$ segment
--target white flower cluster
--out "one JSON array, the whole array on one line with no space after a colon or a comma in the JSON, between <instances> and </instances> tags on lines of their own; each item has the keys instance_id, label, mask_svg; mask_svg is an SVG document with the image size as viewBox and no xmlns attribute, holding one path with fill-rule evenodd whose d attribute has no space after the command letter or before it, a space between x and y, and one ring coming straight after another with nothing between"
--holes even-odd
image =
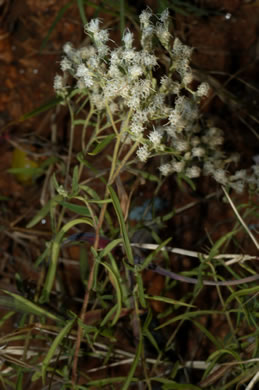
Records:
<instances>
[{"instance_id":1,"label":"white flower cluster","mask_svg":"<svg viewBox=\"0 0 259 390\"><path fill-rule=\"evenodd\" d=\"M227 159L221 149L224 141L223 132L210 124L203 125L199 113L199 103L209 92L209 84L201 83L196 90L191 88L193 77L192 71L189 65L192 49L184 44L176 37L173 41L169 30L169 13L167 9L158 17L153 15L151 10L147 9L140 14L141 47L138 51L133 45L133 33L127 29L124 33L121 46L112 49L108 46L109 36L108 31L100 28L100 22L97 18L89 22L85 27L85 31L91 39L91 44L76 51L69 42L64 47L64 56L61 62L61 69L65 74L69 72L77 81L77 89L83 94L88 94L92 106L99 112L108 110L118 119L124 123L126 117L128 125L127 131L129 140L140 144L136 154L141 162L146 162L149 157L160 154L165 161L159 168L162 175L176 173L184 175L191 179L196 178L203 174L212 176L217 181L222 184L230 184L235 190L241 191L246 181L255 184L256 180L249 178L240 171L232 176L226 172L226 166L235 161L236 156L231 156ZM54 87L58 95L63 96L68 89L62 77L57 75L54 82ZM159 61L163 57L163 64ZM163 68L165 74L161 75Z\"/></svg>"}]
</instances>

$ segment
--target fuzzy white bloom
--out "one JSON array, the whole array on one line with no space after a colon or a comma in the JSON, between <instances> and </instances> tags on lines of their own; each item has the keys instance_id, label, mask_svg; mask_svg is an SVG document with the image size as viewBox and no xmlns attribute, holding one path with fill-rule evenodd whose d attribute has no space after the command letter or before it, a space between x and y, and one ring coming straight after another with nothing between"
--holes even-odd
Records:
<instances>
[{"instance_id":1,"label":"fuzzy white bloom","mask_svg":"<svg viewBox=\"0 0 259 390\"><path fill-rule=\"evenodd\" d=\"M153 67L157 65L157 57L154 55L150 54L145 50L143 50L142 53L141 61L144 66L149 67Z\"/></svg>"},{"instance_id":2,"label":"fuzzy white bloom","mask_svg":"<svg viewBox=\"0 0 259 390\"><path fill-rule=\"evenodd\" d=\"M124 33L122 39L125 45L126 49L128 49L132 48L133 38L133 33L131 31L127 29Z\"/></svg>"},{"instance_id":3,"label":"fuzzy white bloom","mask_svg":"<svg viewBox=\"0 0 259 390\"><path fill-rule=\"evenodd\" d=\"M91 45L85 47L83 47L78 50L79 55L82 60L90 59L91 57L96 56L96 52L97 54L95 47Z\"/></svg>"},{"instance_id":4,"label":"fuzzy white bloom","mask_svg":"<svg viewBox=\"0 0 259 390\"><path fill-rule=\"evenodd\" d=\"M244 181L240 180L239 181L235 181L233 184L231 181L230 185L236 192L241 194L242 192L243 194L245 184Z\"/></svg>"},{"instance_id":5,"label":"fuzzy white bloom","mask_svg":"<svg viewBox=\"0 0 259 390\"><path fill-rule=\"evenodd\" d=\"M165 130L170 137L175 138L177 137L177 130L175 126L173 125L169 125L165 127Z\"/></svg>"},{"instance_id":6,"label":"fuzzy white bloom","mask_svg":"<svg viewBox=\"0 0 259 390\"><path fill-rule=\"evenodd\" d=\"M84 65L86 64L80 64L78 67L75 75L78 77L83 77L89 73L89 69Z\"/></svg>"},{"instance_id":7,"label":"fuzzy white bloom","mask_svg":"<svg viewBox=\"0 0 259 390\"><path fill-rule=\"evenodd\" d=\"M246 180L247 176L247 172L244 168L243 170L236 171L234 175L230 176L230 180L232 181L239 180Z\"/></svg>"},{"instance_id":8,"label":"fuzzy white bloom","mask_svg":"<svg viewBox=\"0 0 259 390\"><path fill-rule=\"evenodd\" d=\"M170 163L166 163L166 164L161 165L159 168L160 171L163 176L167 176L168 175L172 172L172 168Z\"/></svg>"},{"instance_id":9,"label":"fuzzy white bloom","mask_svg":"<svg viewBox=\"0 0 259 390\"><path fill-rule=\"evenodd\" d=\"M144 27L148 27L150 24L150 20L152 16L152 12L148 9L144 10L143 10L139 17L140 21L140 22L143 26Z\"/></svg>"},{"instance_id":10,"label":"fuzzy white bloom","mask_svg":"<svg viewBox=\"0 0 259 390\"><path fill-rule=\"evenodd\" d=\"M148 135L150 142L154 145L152 146L156 149L161 143L162 137L162 135L158 130L154 129L149 135L149 137Z\"/></svg>"},{"instance_id":11,"label":"fuzzy white bloom","mask_svg":"<svg viewBox=\"0 0 259 390\"><path fill-rule=\"evenodd\" d=\"M131 123L130 127L130 131L135 135L139 137L140 136L141 136L144 131L144 128L142 124L140 123L132 122L134 123Z\"/></svg>"},{"instance_id":12,"label":"fuzzy white bloom","mask_svg":"<svg viewBox=\"0 0 259 390\"><path fill-rule=\"evenodd\" d=\"M186 176L192 179L192 178L196 178L200 176L201 172L201 169L200 168L196 166L192 166L192 167L186 169Z\"/></svg>"},{"instance_id":13,"label":"fuzzy white bloom","mask_svg":"<svg viewBox=\"0 0 259 390\"><path fill-rule=\"evenodd\" d=\"M176 56L180 56L182 55L183 45L181 41L176 37L174 41L173 48L173 54Z\"/></svg>"},{"instance_id":14,"label":"fuzzy white bloom","mask_svg":"<svg viewBox=\"0 0 259 390\"><path fill-rule=\"evenodd\" d=\"M68 55L73 51L74 51L74 49L71 43L69 42L68 42L64 44L63 49L64 53Z\"/></svg>"},{"instance_id":15,"label":"fuzzy white bloom","mask_svg":"<svg viewBox=\"0 0 259 390\"><path fill-rule=\"evenodd\" d=\"M224 142L224 133L207 120L205 125L199 118L199 104L202 97L207 95L210 87L207 83L201 83L196 90L192 90L193 75L190 65L191 48L183 44L179 39L175 37L172 48L170 43L169 22L169 11L165 10L156 20L149 8L141 13L140 17L141 49L133 47L134 34L127 28L124 32L121 45L114 48L108 46L109 35L107 30L100 28L100 21L96 19L91 20L85 27L85 31L89 36L91 43L77 50L73 48L71 42L64 45L65 56L61 61L60 66L63 72L69 71L77 80L77 87L83 90L88 87L87 92L91 103L100 113L104 119L108 103L115 121L120 120L124 124L121 129L123 142L137 141L141 146L137 149L137 157L144 163L151 155L158 154L165 150L175 155L170 163L162 164L159 169L163 177L172 173L185 173L190 178L196 178L203 174L212 176L215 180L222 184L228 184L240 193L245 184L251 184L259 187L259 166L253 167L254 172L248 177L245 170L238 171L231 176L226 172L226 167L237 160L231 155L224 155L221 146ZM69 90L65 85L66 78L57 75L54 80L54 87L58 95L65 97ZM170 63L166 67L166 75L162 76L164 51ZM159 73L154 69L159 64ZM155 41L160 47L156 51ZM154 40L155 36L159 39Z\"/></svg>"},{"instance_id":16,"label":"fuzzy white bloom","mask_svg":"<svg viewBox=\"0 0 259 390\"><path fill-rule=\"evenodd\" d=\"M174 109L175 110L172 110L170 114L168 119L169 119L170 124L173 126L177 126L181 119L181 116L179 112Z\"/></svg>"},{"instance_id":17,"label":"fuzzy white bloom","mask_svg":"<svg viewBox=\"0 0 259 390\"><path fill-rule=\"evenodd\" d=\"M198 97L202 97L207 96L210 88L209 84L205 82L204 82L200 84L196 92L196 94Z\"/></svg>"},{"instance_id":18,"label":"fuzzy white bloom","mask_svg":"<svg viewBox=\"0 0 259 390\"><path fill-rule=\"evenodd\" d=\"M135 79L142 75L143 73L143 68L142 70L141 66L135 64L130 67L129 66L128 72L131 79Z\"/></svg>"},{"instance_id":19,"label":"fuzzy white bloom","mask_svg":"<svg viewBox=\"0 0 259 390\"><path fill-rule=\"evenodd\" d=\"M123 51L121 55L121 58L126 61L126 62L131 64L132 63L135 61L136 53L133 49L127 49Z\"/></svg>"},{"instance_id":20,"label":"fuzzy white bloom","mask_svg":"<svg viewBox=\"0 0 259 390\"><path fill-rule=\"evenodd\" d=\"M186 152L185 153L183 157L184 160L186 161L190 160L192 156L191 154L192 153L188 151Z\"/></svg>"},{"instance_id":21,"label":"fuzzy white bloom","mask_svg":"<svg viewBox=\"0 0 259 390\"><path fill-rule=\"evenodd\" d=\"M66 57L64 57L61 62L60 65L61 70L64 72L68 70L71 70L72 68L72 62Z\"/></svg>"},{"instance_id":22,"label":"fuzzy white bloom","mask_svg":"<svg viewBox=\"0 0 259 390\"><path fill-rule=\"evenodd\" d=\"M208 161L205 161L204 165L203 169L204 167L204 171L205 175L209 175L213 173L215 168L213 164L210 160L206 160Z\"/></svg>"},{"instance_id":23,"label":"fuzzy white bloom","mask_svg":"<svg viewBox=\"0 0 259 390\"><path fill-rule=\"evenodd\" d=\"M133 95L128 97L126 102L124 102L128 105L127 106L135 110L139 109L141 101L139 96L136 96L134 93Z\"/></svg>"},{"instance_id":24,"label":"fuzzy white bloom","mask_svg":"<svg viewBox=\"0 0 259 390\"><path fill-rule=\"evenodd\" d=\"M139 85L140 90L140 94L142 98L146 98L150 95L152 86L151 83L151 81L147 79L143 79L145 80L140 80Z\"/></svg>"},{"instance_id":25,"label":"fuzzy white bloom","mask_svg":"<svg viewBox=\"0 0 259 390\"><path fill-rule=\"evenodd\" d=\"M168 30L164 24L158 24L156 27L155 32L162 45L167 48L169 47L169 43L171 35Z\"/></svg>"},{"instance_id":26,"label":"fuzzy white bloom","mask_svg":"<svg viewBox=\"0 0 259 390\"><path fill-rule=\"evenodd\" d=\"M186 86L187 86L192 82L193 78L193 76L191 72L186 72L184 75L184 76L182 80L183 84Z\"/></svg>"},{"instance_id":27,"label":"fuzzy white bloom","mask_svg":"<svg viewBox=\"0 0 259 390\"><path fill-rule=\"evenodd\" d=\"M64 87L63 83L63 79L62 76L58 75L57 74L54 78L54 82L53 86L55 91L57 92L63 89Z\"/></svg>"},{"instance_id":28,"label":"fuzzy white bloom","mask_svg":"<svg viewBox=\"0 0 259 390\"><path fill-rule=\"evenodd\" d=\"M224 185L226 185L228 183L228 179L226 173L223 168L219 168L213 171L213 176L216 181Z\"/></svg>"},{"instance_id":29,"label":"fuzzy white bloom","mask_svg":"<svg viewBox=\"0 0 259 390\"><path fill-rule=\"evenodd\" d=\"M146 162L149 156L150 156L150 152L148 150L147 145L142 145L144 146L139 147L136 153L138 157L141 162Z\"/></svg>"},{"instance_id":30,"label":"fuzzy white bloom","mask_svg":"<svg viewBox=\"0 0 259 390\"><path fill-rule=\"evenodd\" d=\"M94 34L98 33L100 28L99 27L100 22L98 18L94 19L93 19L88 23L84 26L85 31Z\"/></svg>"},{"instance_id":31,"label":"fuzzy white bloom","mask_svg":"<svg viewBox=\"0 0 259 390\"><path fill-rule=\"evenodd\" d=\"M185 161L183 160L179 161L172 161L171 166L172 166L172 170L177 173L179 173L183 172L185 165Z\"/></svg>"},{"instance_id":32,"label":"fuzzy white bloom","mask_svg":"<svg viewBox=\"0 0 259 390\"><path fill-rule=\"evenodd\" d=\"M169 11L170 10L166 9L161 13L159 20L160 19L161 22L165 24L168 22L169 22L169 16L170 18Z\"/></svg>"},{"instance_id":33,"label":"fuzzy white bloom","mask_svg":"<svg viewBox=\"0 0 259 390\"><path fill-rule=\"evenodd\" d=\"M193 157L197 157L200 158L204 156L205 155L205 151L204 148L200 147L196 147L192 149L192 153Z\"/></svg>"},{"instance_id":34,"label":"fuzzy white bloom","mask_svg":"<svg viewBox=\"0 0 259 390\"><path fill-rule=\"evenodd\" d=\"M77 69L76 76L82 78L83 78L85 86L86 87L92 87L94 83L92 75L88 68L83 64L80 64Z\"/></svg>"},{"instance_id":35,"label":"fuzzy white bloom","mask_svg":"<svg viewBox=\"0 0 259 390\"><path fill-rule=\"evenodd\" d=\"M188 141L183 139L179 139L175 141L175 147L178 151L182 152L187 151L187 150L189 146Z\"/></svg>"},{"instance_id":36,"label":"fuzzy white bloom","mask_svg":"<svg viewBox=\"0 0 259 390\"><path fill-rule=\"evenodd\" d=\"M88 59L87 64L89 68L90 66L90 68L98 70L100 66L100 58L96 55L92 56L92 57Z\"/></svg>"},{"instance_id":37,"label":"fuzzy white bloom","mask_svg":"<svg viewBox=\"0 0 259 390\"><path fill-rule=\"evenodd\" d=\"M105 100L104 96L101 94L97 93L93 93L92 95L91 93L91 97L90 99L92 103L98 110L102 110L106 107Z\"/></svg>"}]
</instances>

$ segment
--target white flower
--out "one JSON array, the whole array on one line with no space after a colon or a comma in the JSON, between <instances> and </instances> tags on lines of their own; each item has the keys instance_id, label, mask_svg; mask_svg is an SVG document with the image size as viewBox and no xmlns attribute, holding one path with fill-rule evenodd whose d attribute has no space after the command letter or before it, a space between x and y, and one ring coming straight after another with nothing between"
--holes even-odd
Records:
<instances>
[{"instance_id":1,"label":"white flower","mask_svg":"<svg viewBox=\"0 0 259 390\"><path fill-rule=\"evenodd\" d=\"M160 18L159 18L162 23L167 23L169 19L169 11L170 10L166 9L161 13Z\"/></svg>"},{"instance_id":2,"label":"white flower","mask_svg":"<svg viewBox=\"0 0 259 390\"><path fill-rule=\"evenodd\" d=\"M63 48L64 54L65 52L68 56L72 51L74 51L72 44L69 42L68 42L64 44Z\"/></svg>"},{"instance_id":3,"label":"white flower","mask_svg":"<svg viewBox=\"0 0 259 390\"><path fill-rule=\"evenodd\" d=\"M171 35L170 34L168 30L164 24L158 24L155 31L157 36L161 43L164 47L168 48Z\"/></svg>"},{"instance_id":4,"label":"white flower","mask_svg":"<svg viewBox=\"0 0 259 390\"><path fill-rule=\"evenodd\" d=\"M168 174L172 172L172 168L170 163L166 163L166 164L161 165L159 168L160 171L163 176L167 176Z\"/></svg>"},{"instance_id":5,"label":"white flower","mask_svg":"<svg viewBox=\"0 0 259 390\"><path fill-rule=\"evenodd\" d=\"M226 173L223 168L219 168L215 170L214 170L212 174L215 180L220 183L224 185L226 185L228 181L226 174Z\"/></svg>"},{"instance_id":6,"label":"white flower","mask_svg":"<svg viewBox=\"0 0 259 390\"><path fill-rule=\"evenodd\" d=\"M54 79L54 84L53 86L56 92L57 91L61 90L65 87L63 85L63 80L62 76L58 75L56 75Z\"/></svg>"},{"instance_id":7,"label":"white flower","mask_svg":"<svg viewBox=\"0 0 259 390\"><path fill-rule=\"evenodd\" d=\"M150 22L150 18L152 17L152 12L148 9L144 10L143 10L139 17L140 21L141 24L145 27L149 26Z\"/></svg>"},{"instance_id":8,"label":"white flower","mask_svg":"<svg viewBox=\"0 0 259 390\"><path fill-rule=\"evenodd\" d=\"M196 166L192 166L192 167L186 169L186 176L190 178L195 178L199 177L201 173L201 169L200 168Z\"/></svg>"},{"instance_id":9,"label":"white flower","mask_svg":"<svg viewBox=\"0 0 259 390\"><path fill-rule=\"evenodd\" d=\"M141 54L142 54L141 58L141 62L142 62L144 66L149 67L153 67L157 65L157 59L155 55L149 53L145 50L143 50Z\"/></svg>"},{"instance_id":10,"label":"white flower","mask_svg":"<svg viewBox=\"0 0 259 390\"><path fill-rule=\"evenodd\" d=\"M205 82L204 82L200 84L196 92L196 94L198 97L202 97L207 96L210 88L209 84Z\"/></svg>"},{"instance_id":11,"label":"white flower","mask_svg":"<svg viewBox=\"0 0 259 390\"><path fill-rule=\"evenodd\" d=\"M192 82L193 78L193 76L191 72L186 72L183 77L182 81L185 86L187 86Z\"/></svg>"},{"instance_id":12,"label":"white flower","mask_svg":"<svg viewBox=\"0 0 259 390\"><path fill-rule=\"evenodd\" d=\"M147 145L144 145L139 148L138 149L136 153L138 157L141 162L146 162L150 154L150 152L148 150Z\"/></svg>"},{"instance_id":13,"label":"white flower","mask_svg":"<svg viewBox=\"0 0 259 390\"><path fill-rule=\"evenodd\" d=\"M172 170L175 172L179 173L183 171L184 169L185 164L184 160L180 160L182 161L172 161L171 166L172 166Z\"/></svg>"},{"instance_id":14,"label":"white flower","mask_svg":"<svg viewBox=\"0 0 259 390\"><path fill-rule=\"evenodd\" d=\"M160 145L162 139L162 135L159 131L154 129L149 135L149 139L155 149Z\"/></svg>"},{"instance_id":15,"label":"white flower","mask_svg":"<svg viewBox=\"0 0 259 390\"><path fill-rule=\"evenodd\" d=\"M244 189L244 183L241 179L240 181L237 181L233 183L230 183L230 186L238 193L243 193Z\"/></svg>"},{"instance_id":16,"label":"white flower","mask_svg":"<svg viewBox=\"0 0 259 390\"><path fill-rule=\"evenodd\" d=\"M135 61L136 53L133 49L127 49L123 51L121 55L121 58L125 60L126 62L131 63L132 63L134 59Z\"/></svg>"},{"instance_id":17,"label":"white flower","mask_svg":"<svg viewBox=\"0 0 259 390\"><path fill-rule=\"evenodd\" d=\"M88 23L84 26L84 28L86 32L91 32L89 33L95 34L99 32L99 23L100 23L99 19L95 18L97 19L93 19Z\"/></svg>"},{"instance_id":18,"label":"white flower","mask_svg":"<svg viewBox=\"0 0 259 390\"><path fill-rule=\"evenodd\" d=\"M232 181L239 180L245 180L247 176L247 172L244 168L243 170L236 171L234 175L230 176L230 180Z\"/></svg>"},{"instance_id":19,"label":"white flower","mask_svg":"<svg viewBox=\"0 0 259 390\"><path fill-rule=\"evenodd\" d=\"M90 71L89 70L84 64L80 64L77 69L77 71L75 75L78 77L82 77L84 81L86 87L90 87L93 86L93 78Z\"/></svg>"},{"instance_id":20,"label":"white flower","mask_svg":"<svg viewBox=\"0 0 259 390\"><path fill-rule=\"evenodd\" d=\"M63 72L69 70L73 69L72 68L72 64L70 60L66 57L64 57L61 62L60 65L61 69Z\"/></svg>"},{"instance_id":21,"label":"white flower","mask_svg":"<svg viewBox=\"0 0 259 390\"><path fill-rule=\"evenodd\" d=\"M173 48L173 54L176 56L181 56L182 54L183 45L180 40L176 37L174 41Z\"/></svg>"},{"instance_id":22,"label":"white flower","mask_svg":"<svg viewBox=\"0 0 259 390\"><path fill-rule=\"evenodd\" d=\"M125 45L126 49L128 49L132 48L133 39L133 35L132 32L131 32L127 29L124 33L122 39Z\"/></svg>"},{"instance_id":23,"label":"white flower","mask_svg":"<svg viewBox=\"0 0 259 390\"><path fill-rule=\"evenodd\" d=\"M196 147L192 149L192 154L194 157L198 157L199 158L204 156L205 154L205 150L201 147Z\"/></svg>"},{"instance_id":24,"label":"white flower","mask_svg":"<svg viewBox=\"0 0 259 390\"><path fill-rule=\"evenodd\" d=\"M187 150L189 145L187 141L183 139L179 139L175 141L175 147L178 151L183 152Z\"/></svg>"},{"instance_id":25,"label":"white flower","mask_svg":"<svg viewBox=\"0 0 259 390\"><path fill-rule=\"evenodd\" d=\"M181 116L179 112L174 109L175 110L172 110L170 114L168 119L169 119L170 124L173 126L177 126L181 118Z\"/></svg>"},{"instance_id":26,"label":"white flower","mask_svg":"<svg viewBox=\"0 0 259 390\"><path fill-rule=\"evenodd\" d=\"M130 131L135 135L137 136L141 136L144 131L144 128L142 124L140 123L133 122L130 127Z\"/></svg>"},{"instance_id":27,"label":"white flower","mask_svg":"<svg viewBox=\"0 0 259 390\"><path fill-rule=\"evenodd\" d=\"M141 67L141 66L135 64L130 67L129 66L128 72L131 79L135 79L142 75L143 71Z\"/></svg>"}]
</instances>

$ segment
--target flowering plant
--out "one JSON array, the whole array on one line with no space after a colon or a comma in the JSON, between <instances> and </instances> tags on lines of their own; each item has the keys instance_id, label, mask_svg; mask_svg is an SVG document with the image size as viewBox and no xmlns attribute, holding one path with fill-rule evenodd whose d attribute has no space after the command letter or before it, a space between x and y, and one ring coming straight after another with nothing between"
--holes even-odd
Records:
<instances>
[{"instance_id":1,"label":"flowering plant","mask_svg":"<svg viewBox=\"0 0 259 390\"><path fill-rule=\"evenodd\" d=\"M140 14L141 47L138 51L133 45L133 33L126 29L122 39L122 46L111 49L108 45L109 37L108 31L100 28L100 21L96 19L90 21L85 27L85 31L90 38L91 43L77 50L69 43L65 44L64 49L65 54L61 62L61 68L65 74L69 72L77 81L78 93L87 94L94 111L108 116L117 137L125 144L133 145L132 151L135 151L140 161L145 162L152 156L161 155L160 172L165 176L174 173L190 179L197 178L202 174L211 176L221 184L230 186L238 192L242 192L245 184L250 183L258 187L259 174L258 166L253 166L254 174L249 176L245 170L238 171L233 175L228 174L226 169L230 163L237 162L238 158L236 153L226 157L222 149L224 141L223 132L208 121L203 121L199 113L199 104L202 98L208 95L210 87L203 81L196 89L192 89L193 74L190 66L191 48L185 45L177 38L171 43L172 39L169 29L169 14L167 9L158 18L148 9ZM64 97L68 95L68 87L65 83L65 76L56 75L54 83L56 93ZM114 125L114 117L120 121L120 128Z\"/></svg>"}]
</instances>

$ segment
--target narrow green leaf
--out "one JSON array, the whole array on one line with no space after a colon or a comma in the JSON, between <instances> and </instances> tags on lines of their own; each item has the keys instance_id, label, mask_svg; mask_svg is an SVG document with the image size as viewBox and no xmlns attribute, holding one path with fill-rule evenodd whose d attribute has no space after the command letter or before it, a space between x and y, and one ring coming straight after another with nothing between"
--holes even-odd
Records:
<instances>
[{"instance_id":1,"label":"narrow green leaf","mask_svg":"<svg viewBox=\"0 0 259 390\"><path fill-rule=\"evenodd\" d=\"M161 250L162 249L167 246L167 245L171 240L171 238L168 238L159 245L151 254L147 256L143 263L141 264L140 269L141 271L148 267L148 266L156 256Z\"/></svg>"},{"instance_id":2,"label":"narrow green leaf","mask_svg":"<svg viewBox=\"0 0 259 390\"><path fill-rule=\"evenodd\" d=\"M184 312L186 313L176 316L165 322L156 328L156 330L160 329L169 325L175 322L183 320L188 320L191 318L193 318L207 315L222 314L222 311L212 310L199 310L201 311Z\"/></svg>"},{"instance_id":3,"label":"narrow green leaf","mask_svg":"<svg viewBox=\"0 0 259 390\"><path fill-rule=\"evenodd\" d=\"M145 298L145 295L142 276L136 269L135 274L135 276L137 284L137 290L139 301L142 307L144 308L148 307L147 306Z\"/></svg>"},{"instance_id":4,"label":"narrow green leaf","mask_svg":"<svg viewBox=\"0 0 259 390\"><path fill-rule=\"evenodd\" d=\"M54 240L52 244L52 253L50 263L43 290L40 299L40 303L48 302L49 300L49 296L52 289L55 278L58 261L59 252L60 248L60 244L65 233L74 226L78 224L87 224L92 226L92 223L90 219L84 218L79 218L74 220L73 220L64 225L63 227L57 235Z\"/></svg>"},{"instance_id":5,"label":"narrow green leaf","mask_svg":"<svg viewBox=\"0 0 259 390\"><path fill-rule=\"evenodd\" d=\"M129 172L130 172L136 175L137 176L142 176L143 178L152 182L157 182L158 184L160 180L159 177L149 173L148 172L137 169L129 168Z\"/></svg>"},{"instance_id":6,"label":"narrow green leaf","mask_svg":"<svg viewBox=\"0 0 259 390\"><path fill-rule=\"evenodd\" d=\"M170 304L183 306L190 307L195 307L194 305L188 304L184 302L175 300L171 298L160 296L149 296L145 294L145 298L147 299L154 300Z\"/></svg>"},{"instance_id":7,"label":"narrow green leaf","mask_svg":"<svg viewBox=\"0 0 259 390\"><path fill-rule=\"evenodd\" d=\"M70 1L70 2L66 4L61 8L57 14L57 15L50 27L45 38L44 38L40 47L40 52L46 47L47 43L48 42L51 35L51 34L55 28L57 24L62 18L67 9L71 6L72 6L73 2L74 1Z\"/></svg>"},{"instance_id":8,"label":"narrow green leaf","mask_svg":"<svg viewBox=\"0 0 259 390\"><path fill-rule=\"evenodd\" d=\"M62 98L58 97L53 97L53 98L47 101L35 109L19 118L19 121L24 121L28 119L36 116L43 112L47 111L56 106L62 101Z\"/></svg>"},{"instance_id":9,"label":"narrow green leaf","mask_svg":"<svg viewBox=\"0 0 259 390\"><path fill-rule=\"evenodd\" d=\"M64 338L68 335L75 321L75 317L73 319L69 321L56 337L49 348L46 356L42 363L42 379L44 386L46 382L46 374L48 366L56 351L59 346Z\"/></svg>"},{"instance_id":10,"label":"narrow green leaf","mask_svg":"<svg viewBox=\"0 0 259 390\"><path fill-rule=\"evenodd\" d=\"M72 190L73 194L78 194L79 188L79 169L77 164L74 168L73 172L72 185Z\"/></svg>"},{"instance_id":11,"label":"narrow green leaf","mask_svg":"<svg viewBox=\"0 0 259 390\"><path fill-rule=\"evenodd\" d=\"M77 0L78 10L79 8L79 13L83 23L83 25L86 25L87 23L87 19L85 14L84 5L84 1L82 0Z\"/></svg>"},{"instance_id":12,"label":"narrow green leaf","mask_svg":"<svg viewBox=\"0 0 259 390\"><path fill-rule=\"evenodd\" d=\"M64 198L60 195L58 195L56 196L43 206L43 207L36 215L26 226L28 229L33 227L38 223L44 218L46 217L50 210L50 209L54 203L60 201Z\"/></svg>"},{"instance_id":13,"label":"narrow green leaf","mask_svg":"<svg viewBox=\"0 0 259 390\"><path fill-rule=\"evenodd\" d=\"M236 230L229 232L219 239L216 242L213 246L210 251L209 256L207 261L210 261L213 257L217 255L221 246L228 240L234 236L237 232Z\"/></svg>"},{"instance_id":14,"label":"narrow green leaf","mask_svg":"<svg viewBox=\"0 0 259 390\"><path fill-rule=\"evenodd\" d=\"M43 316L51 319L55 321L59 321L62 319L61 318L54 314L49 312L48 310L34 303L20 295L10 292L6 290L0 290L2 291L13 298L13 308L20 311L27 313L32 314L39 316Z\"/></svg>"},{"instance_id":15,"label":"narrow green leaf","mask_svg":"<svg viewBox=\"0 0 259 390\"><path fill-rule=\"evenodd\" d=\"M224 345L223 342L222 343L220 339L219 341L211 334L213 333L209 332L207 328L206 328L200 323L196 321L192 321L193 324L200 329L201 332L205 334L210 341L215 345L217 349L220 349L225 346Z\"/></svg>"},{"instance_id":16,"label":"narrow green leaf","mask_svg":"<svg viewBox=\"0 0 259 390\"><path fill-rule=\"evenodd\" d=\"M122 236L126 254L129 261L131 265L134 265L134 262L133 255L128 235L122 212L120 205L119 200L114 190L111 186L108 186L109 192L110 192L114 208L116 212L120 226L121 234Z\"/></svg>"},{"instance_id":17,"label":"narrow green leaf","mask_svg":"<svg viewBox=\"0 0 259 390\"><path fill-rule=\"evenodd\" d=\"M92 156L99 154L111 141L115 138L115 134L110 134L112 135L105 136L105 137L102 141L97 144L92 152L88 152L89 155L94 155Z\"/></svg>"},{"instance_id":18,"label":"narrow green leaf","mask_svg":"<svg viewBox=\"0 0 259 390\"><path fill-rule=\"evenodd\" d=\"M116 311L112 322L112 326L114 326L118 320L122 309L122 295L120 283L119 278L111 267L107 263L101 262L101 263L109 272L111 279L112 277L113 284L115 288L117 298Z\"/></svg>"},{"instance_id":19,"label":"narrow green leaf","mask_svg":"<svg viewBox=\"0 0 259 390\"><path fill-rule=\"evenodd\" d=\"M118 239L116 239L110 242L109 243L100 253L100 255L99 253L100 258L107 256L108 254L109 253L117 246L122 243L122 239L120 238Z\"/></svg>"},{"instance_id":20,"label":"narrow green leaf","mask_svg":"<svg viewBox=\"0 0 259 390\"><path fill-rule=\"evenodd\" d=\"M254 295L255 297L258 293L259 291L259 287L258 285L250 288L244 289L238 291L234 291L227 299L225 303L225 309L233 299L237 299L242 296L249 296Z\"/></svg>"},{"instance_id":21,"label":"narrow green leaf","mask_svg":"<svg viewBox=\"0 0 259 390\"><path fill-rule=\"evenodd\" d=\"M64 201L60 202L59 203L59 204L71 211L75 212L74 213L79 215L82 216L90 217L91 215L89 211L88 207L84 206L82 206L75 204L67 202L62 202Z\"/></svg>"},{"instance_id":22,"label":"narrow green leaf","mask_svg":"<svg viewBox=\"0 0 259 390\"><path fill-rule=\"evenodd\" d=\"M142 349L142 345L143 341L142 337L141 337L138 345L133 363L128 373L127 379L126 380L123 385L122 390L127 390L131 384L132 380L133 377L137 367L141 358Z\"/></svg>"}]
</instances>

